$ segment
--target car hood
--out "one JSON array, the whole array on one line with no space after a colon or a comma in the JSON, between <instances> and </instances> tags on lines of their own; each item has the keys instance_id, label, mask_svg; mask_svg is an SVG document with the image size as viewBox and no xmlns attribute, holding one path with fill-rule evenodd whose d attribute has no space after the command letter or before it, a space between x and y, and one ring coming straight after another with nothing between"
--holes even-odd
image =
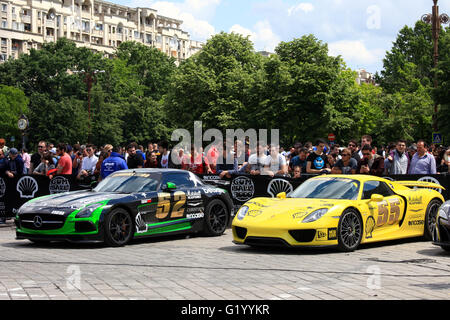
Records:
<instances>
[{"instance_id":1,"label":"car hood","mask_svg":"<svg viewBox=\"0 0 450 320\"><path fill-rule=\"evenodd\" d=\"M76 191L74 192L64 193L41 197L29 201L22 206L19 210L19 214L24 213L31 212L35 213L40 212L46 212L54 210L58 210L70 213L83 207L89 204L94 203L119 199L128 197L131 195L116 193L99 193L91 191Z\"/></svg>"},{"instance_id":2,"label":"car hood","mask_svg":"<svg viewBox=\"0 0 450 320\"><path fill-rule=\"evenodd\" d=\"M266 198L255 198L244 205L250 207L246 216L255 218L255 221L280 220L284 220L287 218L299 221L303 220L308 215L316 210L325 208L330 211L336 207L348 202L350 200L320 199L304 199L288 198L284 199Z\"/></svg>"}]
</instances>

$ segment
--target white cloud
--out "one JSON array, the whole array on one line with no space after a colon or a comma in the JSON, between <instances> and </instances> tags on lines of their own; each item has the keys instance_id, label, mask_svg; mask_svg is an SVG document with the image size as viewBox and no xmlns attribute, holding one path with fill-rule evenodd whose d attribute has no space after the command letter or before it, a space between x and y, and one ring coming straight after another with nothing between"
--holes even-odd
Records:
<instances>
[{"instance_id":1,"label":"white cloud","mask_svg":"<svg viewBox=\"0 0 450 320\"><path fill-rule=\"evenodd\" d=\"M220 4L221 0L184 0L184 2L176 3L164 1L134 0L132 6L137 7L147 7L157 10L160 15L181 20L184 22L180 27L190 33L191 39L196 40L205 41L217 32L214 27L208 20L213 16L218 5Z\"/></svg>"},{"instance_id":2,"label":"white cloud","mask_svg":"<svg viewBox=\"0 0 450 320\"><path fill-rule=\"evenodd\" d=\"M300 3L299 5L293 6L288 9L288 16L291 16L295 14L300 11L306 13L310 12L314 10L314 8L313 4L309 3Z\"/></svg>"},{"instance_id":3,"label":"white cloud","mask_svg":"<svg viewBox=\"0 0 450 320\"><path fill-rule=\"evenodd\" d=\"M274 52L275 47L280 43L280 38L274 33L270 24L267 20L263 20L265 21L260 21L255 24L252 30L251 30L240 25L236 24L231 27L229 31L230 33L232 32L240 34L244 36L249 36L249 38L254 44L255 50L259 51L261 50L265 50L270 52Z\"/></svg>"},{"instance_id":4,"label":"white cloud","mask_svg":"<svg viewBox=\"0 0 450 320\"><path fill-rule=\"evenodd\" d=\"M368 49L364 43L364 41L358 40L344 40L340 41L332 42L328 44L329 52L330 56L336 56L341 55L344 60L348 63L359 66L363 67L372 65L380 62L384 56L385 50L381 49Z\"/></svg>"}]
</instances>

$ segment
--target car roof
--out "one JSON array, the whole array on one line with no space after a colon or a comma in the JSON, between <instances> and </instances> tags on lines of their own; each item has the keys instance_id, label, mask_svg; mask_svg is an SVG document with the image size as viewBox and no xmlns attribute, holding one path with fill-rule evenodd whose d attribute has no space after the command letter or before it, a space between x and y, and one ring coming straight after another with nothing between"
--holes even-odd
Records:
<instances>
[{"instance_id":1,"label":"car roof","mask_svg":"<svg viewBox=\"0 0 450 320\"><path fill-rule=\"evenodd\" d=\"M332 175L323 175L315 177L313 178L322 178L327 177L349 179L357 180L361 182L367 181L371 180L372 182L374 180L387 182L385 181L387 180L381 177L371 175L351 174L346 175L342 174L334 174Z\"/></svg>"},{"instance_id":2,"label":"car roof","mask_svg":"<svg viewBox=\"0 0 450 320\"><path fill-rule=\"evenodd\" d=\"M171 169L153 168L138 168L136 169L129 169L121 170L121 172L127 172L146 173L185 173L189 171L184 170L175 169Z\"/></svg>"}]
</instances>

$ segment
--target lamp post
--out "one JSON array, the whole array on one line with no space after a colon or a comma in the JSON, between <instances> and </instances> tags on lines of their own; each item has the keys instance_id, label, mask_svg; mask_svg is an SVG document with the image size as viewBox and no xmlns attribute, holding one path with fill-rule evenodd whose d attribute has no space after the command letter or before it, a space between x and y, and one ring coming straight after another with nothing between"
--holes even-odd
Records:
<instances>
[{"instance_id":1,"label":"lamp post","mask_svg":"<svg viewBox=\"0 0 450 320\"><path fill-rule=\"evenodd\" d=\"M85 82L87 86L88 96L88 115L89 119L88 124L88 143L91 143L91 92L92 86L95 81L95 74L102 73L106 72L103 70L94 70L88 71L82 70L80 71L73 71L73 73L83 73L84 77L83 81Z\"/></svg>"},{"instance_id":2,"label":"lamp post","mask_svg":"<svg viewBox=\"0 0 450 320\"><path fill-rule=\"evenodd\" d=\"M434 84L435 90L438 87L437 70L439 56L438 45L439 35L441 24L449 24L449 16L446 14L439 14L439 8L437 4L438 0L433 0L434 5L433 5L431 14L426 14L422 16L422 21L428 24L432 24L432 33L434 49L433 57L434 67L435 69ZM436 133L438 130L437 119L438 105L436 101L434 106L433 123L433 128Z\"/></svg>"}]
</instances>

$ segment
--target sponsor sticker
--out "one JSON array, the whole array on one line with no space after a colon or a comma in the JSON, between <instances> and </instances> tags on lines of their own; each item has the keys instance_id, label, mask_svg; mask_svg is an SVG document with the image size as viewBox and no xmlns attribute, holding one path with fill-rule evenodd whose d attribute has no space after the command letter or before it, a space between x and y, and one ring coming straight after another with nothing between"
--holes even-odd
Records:
<instances>
[{"instance_id":1,"label":"sponsor sticker","mask_svg":"<svg viewBox=\"0 0 450 320\"><path fill-rule=\"evenodd\" d=\"M318 229L316 235L316 240L319 241L325 241L327 240L328 232L327 234L327 229Z\"/></svg>"},{"instance_id":2,"label":"sponsor sticker","mask_svg":"<svg viewBox=\"0 0 450 320\"><path fill-rule=\"evenodd\" d=\"M255 190L254 184L252 180L250 178L243 176L241 176L234 179L231 184L231 191L233 198L239 201L244 202L248 201L249 200L253 197Z\"/></svg>"},{"instance_id":3,"label":"sponsor sticker","mask_svg":"<svg viewBox=\"0 0 450 320\"><path fill-rule=\"evenodd\" d=\"M328 230L328 240L337 240L337 228L331 228L329 229Z\"/></svg>"},{"instance_id":4,"label":"sponsor sticker","mask_svg":"<svg viewBox=\"0 0 450 320\"><path fill-rule=\"evenodd\" d=\"M188 219L199 219L204 217L204 212L198 212L200 213L187 214L186 217Z\"/></svg>"}]
</instances>

